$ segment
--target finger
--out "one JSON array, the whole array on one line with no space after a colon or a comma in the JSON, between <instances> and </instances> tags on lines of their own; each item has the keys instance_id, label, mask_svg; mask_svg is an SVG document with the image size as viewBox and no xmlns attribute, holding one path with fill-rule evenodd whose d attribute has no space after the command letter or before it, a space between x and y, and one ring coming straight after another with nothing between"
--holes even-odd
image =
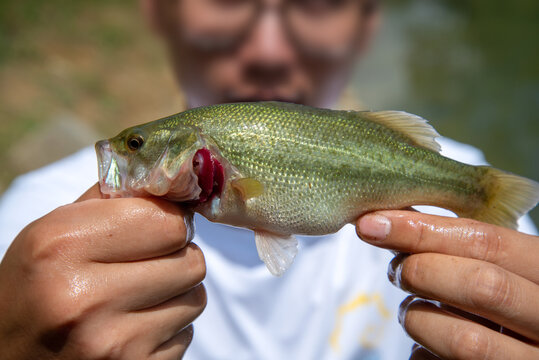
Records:
<instances>
[{"instance_id":1,"label":"finger","mask_svg":"<svg viewBox=\"0 0 539 360\"><path fill-rule=\"evenodd\" d=\"M129 315L133 324L144 324L145 328L152 329L144 334L152 350L160 348L163 344L167 342L183 329L192 323L202 312L206 305L206 293L203 285L201 283L186 293L174 298L154 307L130 313Z\"/></svg>"},{"instance_id":2,"label":"finger","mask_svg":"<svg viewBox=\"0 0 539 360\"><path fill-rule=\"evenodd\" d=\"M436 304L439 308L454 314L461 317L468 319L474 322L482 325L492 330L514 338L518 340L523 342L530 343L531 341L530 339L509 329L481 316L470 313L449 305L442 303Z\"/></svg>"},{"instance_id":3,"label":"finger","mask_svg":"<svg viewBox=\"0 0 539 360\"><path fill-rule=\"evenodd\" d=\"M359 219L357 224L358 235L364 240L376 246L408 253L417 253L434 252L477 259L493 263L539 284L539 269L536 265L536 256L539 252L539 238L512 230L468 219L443 217L406 211L382 211L366 215Z\"/></svg>"},{"instance_id":4,"label":"finger","mask_svg":"<svg viewBox=\"0 0 539 360\"><path fill-rule=\"evenodd\" d=\"M407 333L417 342L437 355L442 358L467 360L474 359L504 360L509 359L532 359L539 358L539 350L535 347L499 333L468 320L440 309L433 305L420 300L411 301L407 298L401 308L399 318Z\"/></svg>"},{"instance_id":5,"label":"finger","mask_svg":"<svg viewBox=\"0 0 539 360\"><path fill-rule=\"evenodd\" d=\"M188 327L160 346L151 354L150 359L153 360L177 360L181 358L187 349L191 342L193 337L193 326L189 325Z\"/></svg>"},{"instance_id":6,"label":"finger","mask_svg":"<svg viewBox=\"0 0 539 360\"><path fill-rule=\"evenodd\" d=\"M539 308L539 288L535 283L507 271L498 266L477 260L438 254L415 254L405 258L399 257L391 262L389 274L390 280L402 289L426 298L433 299L482 316L539 342L539 316L537 312Z\"/></svg>"},{"instance_id":7,"label":"finger","mask_svg":"<svg viewBox=\"0 0 539 360\"><path fill-rule=\"evenodd\" d=\"M162 257L143 261L115 264L96 264L106 284L115 284L111 291L111 286L103 287L104 291L102 295L105 299L114 290L115 305L118 309L126 311L139 310L155 306L184 293L203 281L206 271L203 253L195 244L191 243L176 253Z\"/></svg>"},{"instance_id":8,"label":"finger","mask_svg":"<svg viewBox=\"0 0 539 360\"><path fill-rule=\"evenodd\" d=\"M116 199L100 200L92 199L58 208L45 217L47 226L42 226L39 231L49 232L47 238L51 239L52 243L62 245L65 250L80 256L85 260L90 260L100 262L114 262L131 261L156 257L172 253L182 248L192 239L193 233L192 214L178 206L167 201L154 198L120 198Z\"/></svg>"},{"instance_id":9,"label":"finger","mask_svg":"<svg viewBox=\"0 0 539 360\"><path fill-rule=\"evenodd\" d=\"M410 357L409 360L439 360L440 358L435 355L431 352L421 346L414 346Z\"/></svg>"},{"instance_id":10,"label":"finger","mask_svg":"<svg viewBox=\"0 0 539 360\"><path fill-rule=\"evenodd\" d=\"M434 304L441 309L454 314L460 317L465 318L474 322L490 329L497 332L502 332L503 327L500 325L484 317L468 312L447 304L438 302ZM521 340L525 337L520 334Z\"/></svg>"}]
</instances>

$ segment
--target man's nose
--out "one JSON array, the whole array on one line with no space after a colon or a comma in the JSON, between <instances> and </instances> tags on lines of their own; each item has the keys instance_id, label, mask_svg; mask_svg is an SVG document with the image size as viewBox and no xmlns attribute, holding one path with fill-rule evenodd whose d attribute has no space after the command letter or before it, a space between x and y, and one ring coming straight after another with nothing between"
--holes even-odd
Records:
<instances>
[{"instance_id":1,"label":"man's nose","mask_svg":"<svg viewBox=\"0 0 539 360\"><path fill-rule=\"evenodd\" d=\"M296 55L293 46L290 42L281 19L277 10L269 10L264 13L252 29L249 35L246 37L239 50L244 64L244 75L252 81L263 83L265 85L273 85L283 80L288 76Z\"/></svg>"}]
</instances>

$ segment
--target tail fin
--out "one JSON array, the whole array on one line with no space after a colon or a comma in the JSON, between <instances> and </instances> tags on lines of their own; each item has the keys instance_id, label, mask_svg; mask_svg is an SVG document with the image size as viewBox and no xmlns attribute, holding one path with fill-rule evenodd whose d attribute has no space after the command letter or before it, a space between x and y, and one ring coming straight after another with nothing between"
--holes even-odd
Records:
<instances>
[{"instance_id":1,"label":"tail fin","mask_svg":"<svg viewBox=\"0 0 539 360\"><path fill-rule=\"evenodd\" d=\"M484 167L487 169L484 184L487 195L487 199L484 205L475 212L471 217L477 220L510 228L516 229L518 219L536 206L539 200L539 183L532 180L489 167Z\"/></svg>"}]
</instances>

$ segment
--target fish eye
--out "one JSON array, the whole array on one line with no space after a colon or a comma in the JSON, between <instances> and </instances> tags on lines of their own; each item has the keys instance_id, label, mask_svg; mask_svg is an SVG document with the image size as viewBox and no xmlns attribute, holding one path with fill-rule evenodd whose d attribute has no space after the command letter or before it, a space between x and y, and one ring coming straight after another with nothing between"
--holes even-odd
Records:
<instances>
[{"instance_id":1,"label":"fish eye","mask_svg":"<svg viewBox=\"0 0 539 360\"><path fill-rule=\"evenodd\" d=\"M137 150L143 145L144 141L143 137L140 135L136 134L131 136L130 136L127 141L127 146L130 150L135 151Z\"/></svg>"}]
</instances>

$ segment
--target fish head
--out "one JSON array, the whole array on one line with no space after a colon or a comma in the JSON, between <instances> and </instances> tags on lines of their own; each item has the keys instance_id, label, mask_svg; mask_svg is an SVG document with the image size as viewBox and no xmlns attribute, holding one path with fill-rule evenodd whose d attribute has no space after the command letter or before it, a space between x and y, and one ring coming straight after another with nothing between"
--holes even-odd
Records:
<instances>
[{"instance_id":1,"label":"fish head","mask_svg":"<svg viewBox=\"0 0 539 360\"><path fill-rule=\"evenodd\" d=\"M197 152L203 145L197 129L190 126L176 126L172 129L160 127L153 123L129 128L123 131L115 137L97 142L95 146L98 160L99 181L101 192L105 195L111 197L162 196L175 201L191 201L199 199L202 191L198 180L195 160Z\"/></svg>"}]
</instances>

